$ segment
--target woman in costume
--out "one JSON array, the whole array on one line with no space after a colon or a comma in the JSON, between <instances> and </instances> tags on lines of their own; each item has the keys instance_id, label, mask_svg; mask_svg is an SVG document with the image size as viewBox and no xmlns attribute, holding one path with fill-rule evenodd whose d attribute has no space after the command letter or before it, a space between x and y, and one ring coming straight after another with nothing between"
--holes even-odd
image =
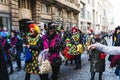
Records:
<instances>
[{"instance_id":1,"label":"woman in costume","mask_svg":"<svg viewBox=\"0 0 120 80\"><path fill-rule=\"evenodd\" d=\"M61 63L60 52L60 37L56 32L56 24L54 22L50 22L49 24L48 22L48 29L46 35L42 35L44 36L42 37L43 41L44 49L49 49L48 58L51 64L52 68L52 80L59 80L57 79L60 68Z\"/></svg>"}]
</instances>

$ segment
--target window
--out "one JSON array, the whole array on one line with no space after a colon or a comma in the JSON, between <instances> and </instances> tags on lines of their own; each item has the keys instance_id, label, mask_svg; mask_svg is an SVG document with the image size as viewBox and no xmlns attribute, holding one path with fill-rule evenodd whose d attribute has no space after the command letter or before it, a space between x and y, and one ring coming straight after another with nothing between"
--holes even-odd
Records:
<instances>
[{"instance_id":1,"label":"window","mask_svg":"<svg viewBox=\"0 0 120 80\"><path fill-rule=\"evenodd\" d=\"M92 0L92 6L95 7L95 2L96 1Z\"/></svg>"},{"instance_id":2,"label":"window","mask_svg":"<svg viewBox=\"0 0 120 80\"><path fill-rule=\"evenodd\" d=\"M44 13L50 13L50 6L46 4L43 4L42 2L41 7L41 12Z\"/></svg>"},{"instance_id":3,"label":"window","mask_svg":"<svg viewBox=\"0 0 120 80\"><path fill-rule=\"evenodd\" d=\"M5 26L8 31L10 29L9 25L10 26L9 22L9 18L7 17L0 17L0 24L3 24L4 28Z\"/></svg>"},{"instance_id":4,"label":"window","mask_svg":"<svg viewBox=\"0 0 120 80\"><path fill-rule=\"evenodd\" d=\"M8 0L0 0L0 3L7 3Z\"/></svg>"},{"instance_id":5,"label":"window","mask_svg":"<svg viewBox=\"0 0 120 80\"><path fill-rule=\"evenodd\" d=\"M80 7L81 5L81 17L84 18L85 18L85 4L81 3Z\"/></svg>"},{"instance_id":6,"label":"window","mask_svg":"<svg viewBox=\"0 0 120 80\"><path fill-rule=\"evenodd\" d=\"M67 13L67 17L69 20L71 16L69 12Z\"/></svg>"},{"instance_id":7,"label":"window","mask_svg":"<svg viewBox=\"0 0 120 80\"><path fill-rule=\"evenodd\" d=\"M1 0L0 1L0 3L3 3L5 1Z\"/></svg>"},{"instance_id":8,"label":"window","mask_svg":"<svg viewBox=\"0 0 120 80\"><path fill-rule=\"evenodd\" d=\"M90 21L91 18L91 15L89 11L87 11L87 17Z\"/></svg>"},{"instance_id":9,"label":"window","mask_svg":"<svg viewBox=\"0 0 120 80\"><path fill-rule=\"evenodd\" d=\"M62 10L57 8L56 9L56 15L58 16L62 16Z\"/></svg>"},{"instance_id":10,"label":"window","mask_svg":"<svg viewBox=\"0 0 120 80\"><path fill-rule=\"evenodd\" d=\"M90 3L90 1L92 0L88 0L89 5Z\"/></svg>"},{"instance_id":11,"label":"window","mask_svg":"<svg viewBox=\"0 0 120 80\"><path fill-rule=\"evenodd\" d=\"M31 9L30 4L30 0L20 0L18 1L19 5L19 8L24 8Z\"/></svg>"}]
</instances>

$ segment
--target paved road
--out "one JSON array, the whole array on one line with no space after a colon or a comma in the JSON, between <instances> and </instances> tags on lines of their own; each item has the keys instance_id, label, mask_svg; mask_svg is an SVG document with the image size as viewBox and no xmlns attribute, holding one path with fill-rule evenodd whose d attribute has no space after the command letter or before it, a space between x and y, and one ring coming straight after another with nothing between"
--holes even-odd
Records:
<instances>
[{"instance_id":1,"label":"paved road","mask_svg":"<svg viewBox=\"0 0 120 80\"><path fill-rule=\"evenodd\" d=\"M59 76L59 80L90 80L90 69L89 71L90 67L88 59L88 56L85 51L82 55L82 69L80 70L74 70L74 66L75 68L74 64L72 65L64 66L64 62L63 65L61 66L61 70ZM115 76L114 71L114 69L110 69L109 66L109 62L107 60L107 56L106 58L106 70L103 74L103 80L119 80L117 76ZM16 71L15 70L14 74L10 75L10 80L24 80L25 75L24 70L22 70L18 72ZM38 77L38 75L32 75L31 78L31 80L40 80ZM109 45L111 45L111 40L107 40ZM98 80L98 74L97 75L96 73L95 80ZM14 68L16 66L15 62L14 64ZM23 65L25 64L23 63L22 63Z\"/></svg>"}]
</instances>

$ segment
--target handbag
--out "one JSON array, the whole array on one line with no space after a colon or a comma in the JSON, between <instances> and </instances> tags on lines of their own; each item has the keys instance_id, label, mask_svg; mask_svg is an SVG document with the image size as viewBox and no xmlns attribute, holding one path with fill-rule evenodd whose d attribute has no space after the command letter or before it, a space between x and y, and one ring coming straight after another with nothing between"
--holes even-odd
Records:
<instances>
[{"instance_id":1,"label":"handbag","mask_svg":"<svg viewBox=\"0 0 120 80\"><path fill-rule=\"evenodd\" d=\"M25 59L26 64L28 62L32 62L32 54L26 46L25 51L26 56Z\"/></svg>"},{"instance_id":2,"label":"handbag","mask_svg":"<svg viewBox=\"0 0 120 80\"><path fill-rule=\"evenodd\" d=\"M45 74L50 73L52 72L52 68L50 62L46 57L46 56L48 53L48 51L44 50L42 51L41 51L38 57L38 61L39 69L41 73L41 74Z\"/></svg>"}]
</instances>

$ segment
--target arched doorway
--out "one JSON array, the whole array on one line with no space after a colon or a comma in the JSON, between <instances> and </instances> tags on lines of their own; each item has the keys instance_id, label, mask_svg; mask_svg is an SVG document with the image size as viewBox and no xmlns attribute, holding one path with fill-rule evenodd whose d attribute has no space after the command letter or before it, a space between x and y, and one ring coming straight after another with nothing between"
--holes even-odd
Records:
<instances>
[{"instance_id":1,"label":"arched doorway","mask_svg":"<svg viewBox=\"0 0 120 80\"><path fill-rule=\"evenodd\" d=\"M19 20L19 26L20 32L24 32L22 33L26 32L29 32L29 28L28 25L29 25L28 21L32 21L29 19L23 19Z\"/></svg>"}]
</instances>

